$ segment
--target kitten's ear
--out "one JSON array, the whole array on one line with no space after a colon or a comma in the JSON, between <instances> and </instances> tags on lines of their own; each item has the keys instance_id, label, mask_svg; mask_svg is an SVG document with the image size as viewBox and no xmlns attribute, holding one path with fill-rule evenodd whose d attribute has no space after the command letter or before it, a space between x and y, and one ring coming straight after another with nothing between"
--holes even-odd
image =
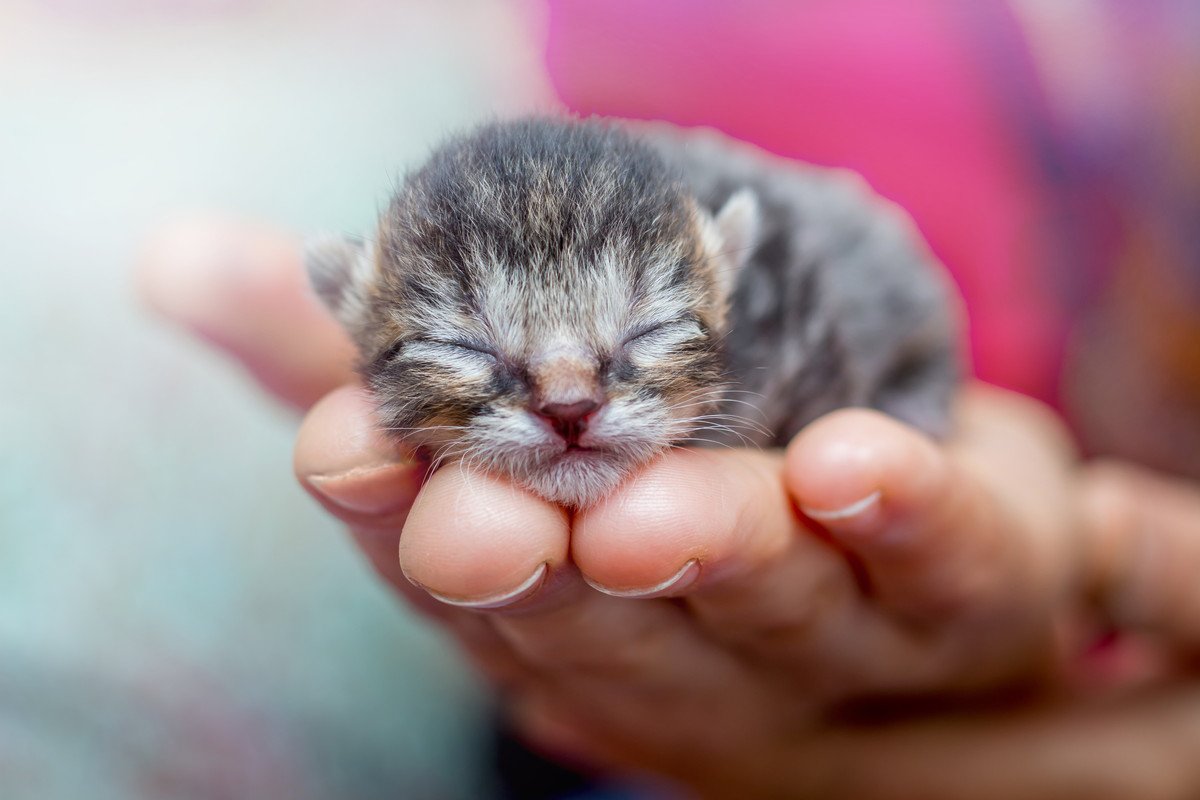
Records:
<instances>
[{"instance_id":1,"label":"kitten's ear","mask_svg":"<svg viewBox=\"0 0 1200 800\"><path fill-rule=\"evenodd\" d=\"M710 255L715 261L715 277L720 295L726 299L732 291L741 270L749 260L758 241L760 232L760 208L756 195L748 188L743 188L734 193L713 217L704 214L705 241Z\"/></svg>"},{"instance_id":2,"label":"kitten's ear","mask_svg":"<svg viewBox=\"0 0 1200 800\"><path fill-rule=\"evenodd\" d=\"M747 188L743 188L732 195L721 208L714 220L717 233L722 242L722 250L735 270L739 270L749 259L752 250L758 242L760 223L760 212L758 200L753 191Z\"/></svg>"},{"instance_id":3,"label":"kitten's ear","mask_svg":"<svg viewBox=\"0 0 1200 800\"><path fill-rule=\"evenodd\" d=\"M366 299L374 269L369 252L362 241L338 235L327 234L310 238L304 245L304 260L310 282L315 292L338 321L352 331L357 327L366 308Z\"/></svg>"}]
</instances>

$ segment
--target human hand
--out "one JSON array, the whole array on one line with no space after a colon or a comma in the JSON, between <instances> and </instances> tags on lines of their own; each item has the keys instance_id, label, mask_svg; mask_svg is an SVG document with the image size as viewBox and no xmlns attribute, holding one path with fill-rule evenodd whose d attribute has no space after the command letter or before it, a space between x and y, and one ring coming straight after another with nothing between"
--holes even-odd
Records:
<instances>
[{"instance_id":1,"label":"human hand","mask_svg":"<svg viewBox=\"0 0 1200 800\"><path fill-rule=\"evenodd\" d=\"M1101 704L1057 680L1075 653L1058 631L1086 590L1100 599L1122 597L1136 585L1151 598L1169 596L1156 571L1122 572L1123 552L1143 528L1094 509L1128 501L1127 480L1109 471L1078 480L1068 441L1049 414L1017 397L982 388L967 393L957 440L941 448L874 412L841 411L811 426L783 453L675 451L645 470L604 503L574 517L491 476L448 467L426 480L374 431L366 398L350 387L346 341L301 290L299 255L284 239L257 232L197 227L167 235L149 254L143 281L152 304L228 349L283 398L302 407L325 390L335 390L311 410L297 443L296 473L324 506L345 522L384 579L443 624L510 697L531 736L596 758L666 773L713 796L961 797L1169 796L1193 778L1179 749L1200 737L1184 713L1198 699L1192 686L1171 686L1169 696ZM869 722L845 717L847 705L885 699L989 697L1008 687L1040 688L1036 701L967 713L922 704L916 714ZM1177 602L1143 601L1135 622L1184 641ZM597 592L588 582L622 593L657 586L657 596L634 599ZM1187 514L1186 489L1166 514L1176 531ZM1171 738L1149 769L1143 756L1169 733ZM1195 563L1181 534L1164 540ZM823 521L819 527L793 512L795 503ZM237 275L225 267L223 253L241 261Z\"/></svg>"}]
</instances>

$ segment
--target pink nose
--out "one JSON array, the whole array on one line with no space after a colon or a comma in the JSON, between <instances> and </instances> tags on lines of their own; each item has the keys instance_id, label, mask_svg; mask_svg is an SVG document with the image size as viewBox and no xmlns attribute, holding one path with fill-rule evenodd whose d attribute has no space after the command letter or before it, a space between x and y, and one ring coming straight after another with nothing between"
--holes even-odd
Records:
<instances>
[{"instance_id":1,"label":"pink nose","mask_svg":"<svg viewBox=\"0 0 1200 800\"><path fill-rule=\"evenodd\" d=\"M601 406L596 400L587 399L569 403L545 403L538 408L538 414L546 419L563 439L570 443L576 443L586 427L588 417Z\"/></svg>"}]
</instances>

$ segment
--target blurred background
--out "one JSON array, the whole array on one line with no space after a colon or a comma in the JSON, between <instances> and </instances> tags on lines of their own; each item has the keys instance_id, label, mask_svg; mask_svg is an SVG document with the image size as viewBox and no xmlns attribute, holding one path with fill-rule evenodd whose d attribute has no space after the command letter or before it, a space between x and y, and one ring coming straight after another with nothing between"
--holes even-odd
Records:
<instances>
[{"instance_id":1,"label":"blurred background","mask_svg":"<svg viewBox=\"0 0 1200 800\"><path fill-rule=\"evenodd\" d=\"M443 641L396 604L290 478L294 415L272 404L228 361L148 316L138 303L131 273L145 238L159 223L199 210L301 230L367 231L395 178L447 133L487 117L549 108L714 126L781 155L859 170L878 191L908 208L963 292L971 319L969 348L979 377L1042 398L1065 414L1089 454L1116 454L1200 480L1200 4L1191 0L806 0L790 4L769 0L521 0L343 0L0 0L0 682L0 798L458 798L495 796L486 694Z\"/></svg>"},{"instance_id":2,"label":"blurred background","mask_svg":"<svg viewBox=\"0 0 1200 800\"><path fill-rule=\"evenodd\" d=\"M482 694L442 641L404 612L290 477L295 415L272 404L230 363L148 315L138 304L132 271L143 241L157 224L188 212L214 210L291 229L366 231L398 174L448 132L482 118L537 105L541 90L539 33L507 2L276 2L265 0L141 0L0 2L0 571L0 798L254 797L259 798L481 797L486 787Z\"/></svg>"}]
</instances>

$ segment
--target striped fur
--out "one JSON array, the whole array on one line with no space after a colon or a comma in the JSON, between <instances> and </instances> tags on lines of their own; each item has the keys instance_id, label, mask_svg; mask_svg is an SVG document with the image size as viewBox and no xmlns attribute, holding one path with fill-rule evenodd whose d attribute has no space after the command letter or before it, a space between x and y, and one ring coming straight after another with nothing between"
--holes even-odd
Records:
<instances>
[{"instance_id":1,"label":"striped fur","mask_svg":"<svg viewBox=\"0 0 1200 800\"><path fill-rule=\"evenodd\" d=\"M779 444L823 410L845 405L877 405L936 433L944 429L950 391L958 373L952 296L905 218L843 176L785 165L728 142L652 128L632 135L625 127L593 121L531 119L485 126L447 143L407 179L382 216L375 241L365 244L324 239L313 244L308 261L316 289L359 344L361 374L378 399L381 426L439 460L455 460L506 474L548 499L570 506L586 506L613 488L627 473L673 444L700 442ZM600 400L577 447L569 447L534 410L540 403Z\"/></svg>"}]
</instances>

